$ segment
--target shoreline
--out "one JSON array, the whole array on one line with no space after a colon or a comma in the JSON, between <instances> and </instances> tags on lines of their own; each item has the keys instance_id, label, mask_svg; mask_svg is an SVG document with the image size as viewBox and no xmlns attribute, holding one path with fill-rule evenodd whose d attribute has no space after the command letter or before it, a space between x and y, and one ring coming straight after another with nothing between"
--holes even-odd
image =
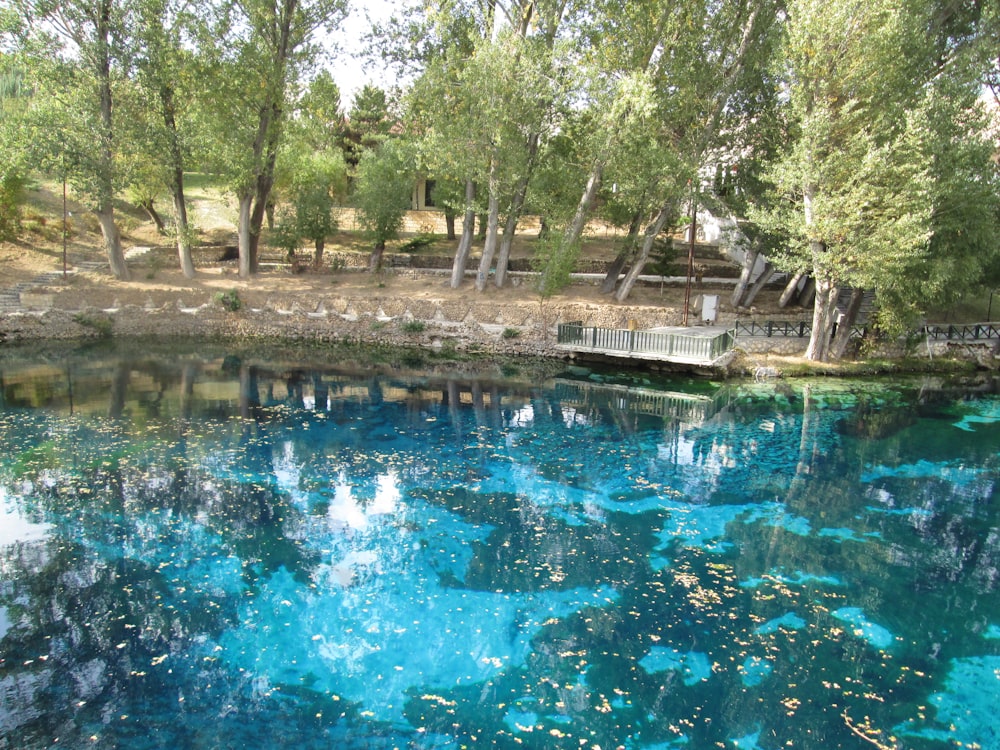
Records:
<instances>
[{"instance_id":1,"label":"shoreline","mask_svg":"<svg viewBox=\"0 0 1000 750\"><path fill-rule=\"evenodd\" d=\"M385 310L388 300L375 298L366 305L355 299L349 312L305 311L301 306L227 309L218 304L205 304L192 308L176 303L153 308L127 304L112 308L85 307L78 310L51 309L0 314L0 349L4 355L43 343L89 346L103 342L124 343L150 341L169 347L174 342L198 342L253 350L259 348L331 349L357 347L417 352L437 364L487 360L537 360L667 374L685 374L718 379L832 376L861 376L990 372L1000 369L991 345L942 346L930 357L907 357L897 350L867 359L830 363L811 363L797 355L807 344L801 339L757 338L740 340L735 356L726 366L714 369L598 356L572 356L554 348L556 326L569 314L579 313L578 306L552 305L515 306L522 318L511 315L512 305L504 305L508 320L499 312L490 324L479 321L496 307L471 305L462 320L444 320L440 314L418 319L407 306L408 314L391 316ZM626 315L651 314L641 308L628 308ZM618 315L627 308L614 307Z\"/></svg>"}]
</instances>

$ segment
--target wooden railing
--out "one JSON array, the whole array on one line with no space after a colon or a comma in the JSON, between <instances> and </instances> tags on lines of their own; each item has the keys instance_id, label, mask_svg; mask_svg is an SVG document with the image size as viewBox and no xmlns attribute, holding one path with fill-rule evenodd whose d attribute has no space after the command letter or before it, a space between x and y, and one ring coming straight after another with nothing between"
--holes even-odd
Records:
<instances>
[{"instance_id":1,"label":"wooden railing","mask_svg":"<svg viewBox=\"0 0 1000 750\"><path fill-rule=\"evenodd\" d=\"M732 349L735 342L735 334L732 329L711 337L643 330L618 329L583 326L581 322L561 323L558 327L558 345L585 348L609 353L631 355L654 355L668 359L679 359L703 362L713 361Z\"/></svg>"}]
</instances>

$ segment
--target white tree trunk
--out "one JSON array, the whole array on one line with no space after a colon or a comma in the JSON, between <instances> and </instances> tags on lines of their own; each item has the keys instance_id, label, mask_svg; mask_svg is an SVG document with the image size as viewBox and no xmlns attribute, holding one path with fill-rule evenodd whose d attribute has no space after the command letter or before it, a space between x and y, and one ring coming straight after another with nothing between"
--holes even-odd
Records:
<instances>
[{"instance_id":1,"label":"white tree trunk","mask_svg":"<svg viewBox=\"0 0 1000 750\"><path fill-rule=\"evenodd\" d=\"M118 280L127 281L131 279L131 275L126 263L121 243L120 233L115 222L113 207L109 205L103 210L94 211L100 224L111 272Z\"/></svg>"},{"instance_id":2,"label":"white tree trunk","mask_svg":"<svg viewBox=\"0 0 1000 750\"><path fill-rule=\"evenodd\" d=\"M497 165L495 157L491 164L489 180L488 213L486 237L476 280L475 285L477 292L481 292L485 289L498 243L499 215L499 186L496 179Z\"/></svg>"},{"instance_id":3,"label":"white tree trunk","mask_svg":"<svg viewBox=\"0 0 1000 750\"><path fill-rule=\"evenodd\" d=\"M639 276L642 272L652 252L656 239L663 229L671 216L675 214L675 202L671 200L662 205L653 222L647 226L644 232L644 238L639 253L614 296L617 301L622 302L626 300Z\"/></svg>"},{"instance_id":4,"label":"white tree trunk","mask_svg":"<svg viewBox=\"0 0 1000 750\"><path fill-rule=\"evenodd\" d=\"M830 354L830 347L835 319L836 305L839 291L832 279L822 278L816 278L816 293L813 311L812 333L805 356L810 360L822 362L828 361Z\"/></svg>"},{"instance_id":5,"label":"white tree trunk","mask_svg":"<svg viewBox=\"0 0 1000 750\"><path fill-rule=\"evenodd\" d=\"M779 307L783 309L788 306L792 299L798 291L798 286L805 274L804 272L798 272L787 283L779 300Z\"/></svg>"},{"instance_id":6,"label":"white tree trunk","mask_svg":"<svg viewBox=\"0 0 1000 750\"><path fill-rule=\"evenodd\" d=\"M189 227L184 197L182 190L173 194L176 240L180 267L186 279L193 279L196 275L196 270L193 262Z\"/></svg>"},{"instance_id":7,"label":"white tree trunk","mask_svg":"<svg viewBox=\"0 0 1000 750\"><path fill-rule=\"evenodd\" d=\"M251 239L251 212L253 200L252 190L239 197L238 225L238 277L245 279L250 277L252 271L251 260L253 249Z\"/></svg>"},{"instance_id":8,"label":"white tree trunk","mask_svg":"<svg viewBox=\"0 0 1000 750\"><path fill-rule=\"evenodd\" d=\"M775 269L770 262L765 262L765 265L757 280L752 284L746 293L742 304L747 307L753 304L755 298L775 273Z\"/></svg>"},{"instance_id":9,"label":"white tree trunk","mask_svg":"<svg viewBox=\"0 0 1000 750\"><path fill-rule=\"evenodd\" d=\"M466 182L465 197L465 213L463 221L463 232L455 255L450 283L451 288L458 288L461 284L464 277L465 269L470 254L475 227L475 183L469 178Z\"/></svg>"},{"instance_id":10,"label":"white tree trunk","mask_svg":"<svg viewBox=\"0 0 1000 750\"><path fill-rule=\"evenodd\" d=\"M755 244L753 244L747 249L740 276L731 298L731 305L735 308L744 306L743 297L750 282L751 275L759 254Z\"/></svg>"}]
</instances>

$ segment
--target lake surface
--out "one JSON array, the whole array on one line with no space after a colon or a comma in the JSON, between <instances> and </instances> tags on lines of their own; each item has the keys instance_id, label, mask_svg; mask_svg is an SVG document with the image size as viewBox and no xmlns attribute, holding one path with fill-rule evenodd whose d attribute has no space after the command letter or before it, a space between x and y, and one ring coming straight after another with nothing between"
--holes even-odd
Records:
<instances>
[{"instance_id":1,"label":"lake surface","mask_svg":"<svg viewBox=\"0 0 1000 750\"><path fill-rule=\"evenodd\" d=\"M0 366L0 748L760 748L1000 748L1000 503L997 498L1000 402L992 381L966 387L934 380L714 383L596 374L573 367L553 378L506 367L509 377L460 375L454 365L409 371L403 361L363 367L321 366L224 352L116 354L73 354Z\"/></svg>"}]
</instances>

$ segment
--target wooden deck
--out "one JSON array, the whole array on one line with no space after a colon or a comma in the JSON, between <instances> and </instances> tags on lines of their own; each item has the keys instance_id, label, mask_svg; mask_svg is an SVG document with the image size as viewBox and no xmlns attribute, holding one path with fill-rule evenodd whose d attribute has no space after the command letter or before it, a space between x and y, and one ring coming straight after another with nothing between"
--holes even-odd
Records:
<instances>
[{"instance_id":1,"label":"wooden deck","mask_svg":"<svg viewBox=\"0 0 1000 750\"><path fill-rule=\"evenodd\" d=\"M575 323L559 324L556 348L562 351L584 354L595 354L633 360L647 360L708 367L720 365L735 345L735 329L718 326L680 327L661 327L639 330L590 327Z\"/></svg>"}]
</instances>

